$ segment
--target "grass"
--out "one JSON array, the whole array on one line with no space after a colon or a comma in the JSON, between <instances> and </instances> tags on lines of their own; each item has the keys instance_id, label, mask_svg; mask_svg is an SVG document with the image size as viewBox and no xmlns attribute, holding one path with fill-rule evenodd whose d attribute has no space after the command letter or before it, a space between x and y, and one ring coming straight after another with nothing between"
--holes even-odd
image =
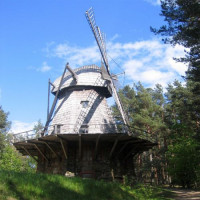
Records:
<instances>
[{"instance_id":1,"label":"grass","mask_svg":"<svg viewBox=\"0 0 200 200\"><path fill-rule=\"evenodd\" d=\"M169 192L164 189L157 187L153 187L142 185L138 185L132 188L130 186L126 186L119 183L113 182L98 181L90 179L82 179L77 177L73 178L67 178L63 176L58 175L54 175L40 174L20 172L4 171L0 171L0 199L5 200L135 200L133 199L142 200L152 200L165 200L169 199L165 194Z\"/></svg>"}]
</instances>

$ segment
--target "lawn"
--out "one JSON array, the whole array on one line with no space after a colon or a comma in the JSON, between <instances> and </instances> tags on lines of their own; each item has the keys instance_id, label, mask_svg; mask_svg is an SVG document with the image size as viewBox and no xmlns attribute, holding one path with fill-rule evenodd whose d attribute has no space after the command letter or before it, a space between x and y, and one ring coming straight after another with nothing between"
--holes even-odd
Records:
<instances>
[{"instance_id":1,"label":"lawn","mask_svg":"<svg viewBox=\"0 0 200 200\"><path fill-rule=\"evenodd\" d=\"M34 173L17 172L7 171L0 171L0 199L11 200L76 200L132 200L136 199L140 200L144 199L145 200L149 199L160 200L164 200L171 199L164 196L168 196L169 192L165 189L158 187L154 187L143 185L135 185L134 187L126 186L122 184L115 182L110 182L100 181L89 179L82 179L77 177L73 178L67 178L63 176L59 175L53 175Z\"/></svg>"}]
</instances>

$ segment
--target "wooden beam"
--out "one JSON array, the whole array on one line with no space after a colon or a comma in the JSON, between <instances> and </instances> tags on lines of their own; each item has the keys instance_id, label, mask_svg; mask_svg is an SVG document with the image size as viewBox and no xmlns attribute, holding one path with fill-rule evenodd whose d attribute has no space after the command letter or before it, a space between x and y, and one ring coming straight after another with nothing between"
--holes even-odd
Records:
<instances>
[{"instance_id":1,"label":"wooden beam","mask_svg":"<svg viewBox=\"0 0 200 200\"><path fill-rule=\"evenodd\" d=\"M78 80L78 76L77 75L72 68L68 65L66 65L66 66L68 70L71 74L73 78L76 82L77 84Z\"/></svg>"},{"instance_id":2,"label":"wooden beam","mask_svg":"<svg viewBox=\"0 0 200 200\"><path fill-rule=\"evenodd\" d=\"M58 144L61 142L57 141L47 140L44 138L38 138L38 141L43 141L45 142Z\"/></svg>"},{"instance_id":3,"label":"wooden beam","mask_svg":"<svg viewBox=\"0 0 200 200\"><path fill-rule=\"evenodd\" d=\"M96 142L94 154L94 159L96 159L98 147L99 141L101 134L99 134L96 140Z\"/></svg>"},{"instance_id":4,"label":"wooden beam","mask_svg":"<svg viewBox=\"0 0 200 200\"><path fill-rule=\"evenodd\" d=\"M79 160L81 157L81 134L79 134Z\"/></svg>"},{"instance_id":5,"label":"wooden beam","mask_svg":"<svg viewBox=\"0 0 200 200\"><path fill-rule=\"evenodd\" d=\"M121 148L117 154L118 157L119 155L126 147L130 142L131 141L127 142L121 147Z\"/></svg>"},{"instance_id":6,"label":"wooden beam","mask_svg":"<svg viewBox=\"0 0 200 200\"><path fill-rule=\"evenodd\" d=\"M52 106L48 116L47 119L42 135L43 137L44 135L44 134L48 129L48 127L50 123L54 110L55 109L58 98L59 93L62 85L63 83L64 76L67 69L68 63L67 63L65 67L64 71L60 80L60 82L56 92Z\"/></svg>"},{"instance_id":7,"label":"wooden beam","mask_svg":"<svg viewBox=\"0 0 200 200\"><path fill-rule=\"evenodd\" d=\"M33 144L36 144L39 145L37 144L45 146L45 144L43 143L38 143L37 140L35 141L27 141L27 143L35 145ZM40 142L40 141L39 140L39 142Z\"/></svg>"},{"instance_id":8,"label":"wooden beam","mask_svg":"<svg viewBox=\"0 0 200 200\"><path fill-rule=\"evenodd\" d=\"M130 155L131 157L131 155L135 150L139 144L138 144L136 145L135 145L133 149L124 157L123 161L125 161ZM138 152L134 153L137 154L137 153Z\"/></svg>"},{"instance_id":9,"label":"wooden beam","mask_svg":"<svg viewBox=\"0 0 200 200\"><path fill-rule=\"evenodd\" d=\"M139 143L136 141L127 141L120 149L117 154L118 157L120 153L126 148L128 144L130 144Z\"/></svg>"},{"instance_id":10,"label":"wooden beam","mask_svg":"<svg viewBox=\"0 0 200 200\"><path fill-rule=\"evenodd\" d=\"M66 159L67 159L67 155L66 151L63 140L60 136L59 139L60 137L60 141L64 154Z\"/></svg>"},{"instance_id":11,"label":"wooden beam","mask_svg":"<svg viewBox=\"0 0 200 200\"><path fill-rule=\"evenodd\" d=\"M109 155L109 160L111 158L114 151L118 142L119 138L119 135L115 140L115 141L112 147L111 151Z\"/></svg>"},{"instance_id":12,"label":"wooden beam","mask_svg":"<svg viewBox=\"0 0 200 200\"><path fill-rule=\"evenodd\" d=\"M31 157L37 162L39 161L33 156L31 154L25 147L22 147L27 154Z\"/></svg>"},{"instance_id":13,"label":"wooden beam","mask_svg":"<svg viewBox=\"0 0 200 200\"><path fill-rule=\"evenodd\" d=\"M34 144L34 145L39 152L46 161L48 161L48 159L42 152L36 144Z\"/></svg>"},{"instance_id":14,"label":"wooden beam","mask_svg":"<svg viewBox=\"0 0 200 200\"><path fill-rule=\"evenodd\" d=\"M44 141L39 141L45 144L50 150L54 155L57 155L55 156L59 158L59 156L48 143Z\"/></svg>"}]
</instances>

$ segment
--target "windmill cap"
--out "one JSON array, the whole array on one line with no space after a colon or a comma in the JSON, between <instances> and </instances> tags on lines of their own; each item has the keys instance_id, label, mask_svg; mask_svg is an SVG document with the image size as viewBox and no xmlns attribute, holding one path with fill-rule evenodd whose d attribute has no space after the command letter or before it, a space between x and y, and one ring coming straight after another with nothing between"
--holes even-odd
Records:
<instances>
[{"instance_id":1,"label":"windmill cap","mask_svg":"<svg viewBox=\"0 0 200 200\"><path fill-rule=\"evenodd\" d=\"M78 78L78 82L75 81L72 75L69 71L65 73L62 85L60 90L66 89L74 87L98 87L107 88L107 81L102 78L102 75L101 68L96 65L87 65L82 67L74 69L73 68L74 74L75 72ZM53 84L55 87L54 89L53 87L52 93L55 94L58 89L59 83L60 85L61 76L55 80ZM112 96L107 94L106 96Z\"/></svg>"}]
</instances>

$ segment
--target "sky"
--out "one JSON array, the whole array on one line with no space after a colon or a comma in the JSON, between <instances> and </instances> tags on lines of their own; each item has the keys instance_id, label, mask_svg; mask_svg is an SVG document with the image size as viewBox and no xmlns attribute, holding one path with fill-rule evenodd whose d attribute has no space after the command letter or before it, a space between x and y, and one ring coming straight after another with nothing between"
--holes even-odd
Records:
<instances>
[{"instance_id":1,"label":"sky","mask_svg":"<svg viewBox=\"0 0 200 200\"><path fill-rule=\"evenodd\" d=\"M16 1L12 0L0 0L0 104L5 112L9 112L9 119L12 123L11 131L15 133L26 130L31 130L36 122L40 119L44 124L46 120L47 110L48 79L50 78L52 82L62 74L66 61L73 68L81 67L85 65L96 64L100 67L101 61L101 57L91 30L85 17L85 11L92 7L95 13L96 24L101 28L101 31L105 33L108 56L110 67L112 73L120 73L125 72L125 76L119 77L121 87L127 84L131 85L140 81L145 87L150 87L154 88L155 84L159 83L165 88L176 79L182 81L181 75L184 75L187 68L184 64L175 62L172 57L180 57L184 55L184 49L180 46L173 47L169 45L163 44L161 38L153 34L150 30L150 26L157 28L164 24L163 17L160 16L160 5L159 0L72 0L20 0Z\"/></svg>"}]
</instances>

